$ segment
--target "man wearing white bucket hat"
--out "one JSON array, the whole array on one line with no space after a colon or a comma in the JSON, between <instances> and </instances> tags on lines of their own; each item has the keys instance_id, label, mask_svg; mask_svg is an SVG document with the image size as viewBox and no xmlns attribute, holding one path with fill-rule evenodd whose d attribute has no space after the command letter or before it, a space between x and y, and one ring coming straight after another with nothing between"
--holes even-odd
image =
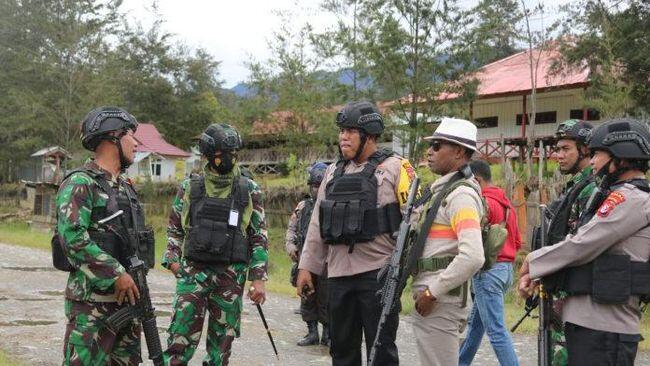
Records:
<instances>
[{"instance_id":1,"label":"man wearing white bucket hat","mask_svg":"<svg viewBox=\"0 0 650 366\"><path fill-rule=\"evenodd\" d=\"M441 177L433 183L424 203L419 209L420 215L416 228L418 235L413 248L418 259L412 286L415 306L413 327L421 363L425 365L458 365L459 334L466 321L471 306L468 294L468 281L484 264L484 257L481 232L481 220L484 210L479 186L467 164L476 150L477 127L469 121L451 118L444 118L432 136L425 138L430 144L427 154L429 168Z\"/></svg>"}]
</instances>

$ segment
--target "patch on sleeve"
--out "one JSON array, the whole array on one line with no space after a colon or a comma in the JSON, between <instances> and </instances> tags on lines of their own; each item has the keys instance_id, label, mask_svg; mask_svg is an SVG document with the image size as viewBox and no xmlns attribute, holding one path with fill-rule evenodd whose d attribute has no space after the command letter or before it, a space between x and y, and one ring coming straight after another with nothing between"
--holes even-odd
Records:
<instances>
[{"instance_id":1,"label":"patch on sleeve","mask_svg":"<svg viewBox=\"0 0 650 366\"><path fill-rule=\"evenodd\" d=\"M613 211L616 206L625 201L624 195L620 191L616 191L609 194L609 195L601 205L598 210L597 215L601 217L606 217Z\"/></svg>"},{"instance_id":2,"label":"patch on sleeve","mask_svg":"<svg viewBox=\"0 0 650 366\"><path fill-rule=\"evenodd\" d=\"M400 166L400 174L398 186L397 190L400 206L406 203L410 186L410 184L413 180L415 176L415 170L407 159L403 159Z\"/></svg>"}]
</instances>

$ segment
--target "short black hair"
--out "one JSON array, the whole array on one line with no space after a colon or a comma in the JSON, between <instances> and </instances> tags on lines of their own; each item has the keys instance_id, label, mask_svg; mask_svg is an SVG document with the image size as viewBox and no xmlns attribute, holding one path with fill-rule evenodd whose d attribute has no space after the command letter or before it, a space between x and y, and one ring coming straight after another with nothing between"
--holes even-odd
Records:
<instances>
[{"instance_id":1,"label":"short black hair","mask_svg":"<svg viewBox=\"0 0 650 366\"><path fill-rule=\"evenodd\" d=\"M491 170L489 165L486 161L482 160L474 160L469 163L470 168L475 176L480 177L487 182L491 182Z\"/></svg>"}]
</instances>

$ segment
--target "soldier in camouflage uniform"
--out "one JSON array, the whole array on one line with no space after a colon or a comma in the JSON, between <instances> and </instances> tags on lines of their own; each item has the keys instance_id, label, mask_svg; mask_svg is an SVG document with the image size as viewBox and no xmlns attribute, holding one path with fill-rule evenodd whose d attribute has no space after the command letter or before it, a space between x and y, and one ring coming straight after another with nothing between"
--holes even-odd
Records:
<instances>
[{"instance_id":1,"label":"soldier in camouflage uniform","mask_svg":"<svg viewBox=\"0 0 650 366\"><path fill-rule=\"evenodd\" d=\"M247 296L258 305L265 301L265 282L267 278L268 245L262 193L258 185L250 178L242 175L242 170L236 162L236 151L242 147L241 138L234 128L226 124L212 124L202 134L199 141L200 153L208 160L201 175L194 175L182 183L173 202L168 227L168 244L162 260L162 265L171 270L178 279L171 323L169 329L168 347L164 354L165 361L172 365L187 365L194 353L201 336L206 309L209 315L205 365L227 365L231 352L232 341L240 335L241 316L244 284L247 278L253 282Z\"/></svg>"},{"instance_id":2,"label":"soldier in camouflage uniform","mask_svg":"<svg viewBox=\"0 0 650 366\"><path fill-rule=\"evenodd\" d=\"M105 325L106 318L119 309L124 299L134 304L139 295L138 288L129 274L125 271L124 262L115 247L108 246L104 227L96 222L109 212L115 197L132 188L121 174L133 161L137 144L133 136L137 126L135 118L122 109L114 107L102 107L91 111L82 122L82 143L85 148L94 152L94 158L79 169L75 169L62 183L56 198L57 224L52 250L62 248L70 272L65 293L65 314L68 320L64 340L64 365L135 365L141 363L140 324L134 322L115 333Z\"/></svg>"},{"instance_id":3,"label":"soldier in camouflage uniform","mask_svg":"<svg viewBox=\"0 0 650 366\"><path fill-rule=\"evenodd\" d=\"M293 262L291 283L295 287L299 259L301 254L319 187L323 179L327 164L323 163L316 163L309 170L308 186L310 187L310 196L298 203L289 221L285 239L286 250ZM315 294L301 296L300 312L303 320L307 323L308 333L296 345L301 346L315 345L319 343L318 322L322 324L323 329L320 344L329 345L329 334L327 314L327 274L320 276L314 276Z\"/></svg>"},{"instance_id":4,"label":"soldier in camouflage uniform","mask_svg":"<svg viewBox=\"0 0 650 366\"><path fill-rule=\"evenodd\" d=\"M586 208L586 204L596 185L593 178L589 150L587 144L587 140L593 128L591 124L578 120L567 120L559 125L555 135L556 139L555 152L558 162L561 174L572 174L573 176L566 185L560 197L549 205L549 211L553 216L549 225L548 240L547 245L551 245L561 241L569 234L575 234L580 226L579 220L582 213ZM567 356L564 333L561 325L560 314L565 294L559 291L553 291L552 279L550 278L546 288L554 293L553 321L551 327L551 335L554 347L552 365L557 366L567 365Z\"/></svg>"}]
</instances>

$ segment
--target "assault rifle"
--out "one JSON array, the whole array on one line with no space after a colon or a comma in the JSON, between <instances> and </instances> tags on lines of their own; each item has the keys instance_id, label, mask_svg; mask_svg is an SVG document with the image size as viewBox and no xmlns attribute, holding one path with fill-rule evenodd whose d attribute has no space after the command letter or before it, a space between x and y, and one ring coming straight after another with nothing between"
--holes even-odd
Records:
<instances>
[{"instance_id":1,"label":"assault rifle","mask_svg":"<svg viewBox=\"0 0 650 366\"><path fill-rule=\"evenodd\" d=\"M136 301L135 305L126 305L108 317L107 322L108 327L116 333L125 326L135 320L139 320L143 330L149 355L155 366L164 366L163 359L162 350L156 322L155 309L152 304L148 285L146 280L147 268L144 261L138 258L132 248L137 248L136 243L131 243L131 240L139 240L128 233L121 233L110 225L106 225L107 229L119 237L122 244L122 248L126 248L129 255L127 259L127 272L133 279L140 293L140 298ZM123 211L119 210L114 214L104 219L99 221L99 225L104 225L115 218L119 217L124 223Z\"/></svg>"},{"instance_id":2,"label":"assault rifle","mask_svg":"<svg viewBox=\"0 0 650 366\"><path fill-rule=\"evenodd\" d=\"M380 338L383 329L388 318L395 309L406 284L406 279L409 274L404 272L404 268L401 263L403 256L411 237L411 225L410 221L416 196L419 188L419 178L416 177L412 182L410 187L406 205L406 210L399 228L395 249L387 265L379 272L378 279L383 282L383 286L379 293L381 300L382 309L375 337L370 353L368 361L368 366L374 366L377 349L382 346Z\"/></svg>"},{"instance_id":3,"label":"assault rifle","mask_svg":"<svg viewBox=\"0 0 650 366\"><path fill-rule=\"evenodd\" d=\"M538 297L539 309L538 344L538 366L550 366L552 359L552 350L553 350L551 334L551 323L553 303L552 295L547 292L543 285L543 281L540 281ZM539 205L540 223L540 228L539 233L541 246L546 246L548 239L547 234L548 232L547 209L546 205Z\"/></svg>"}]
</instances>

